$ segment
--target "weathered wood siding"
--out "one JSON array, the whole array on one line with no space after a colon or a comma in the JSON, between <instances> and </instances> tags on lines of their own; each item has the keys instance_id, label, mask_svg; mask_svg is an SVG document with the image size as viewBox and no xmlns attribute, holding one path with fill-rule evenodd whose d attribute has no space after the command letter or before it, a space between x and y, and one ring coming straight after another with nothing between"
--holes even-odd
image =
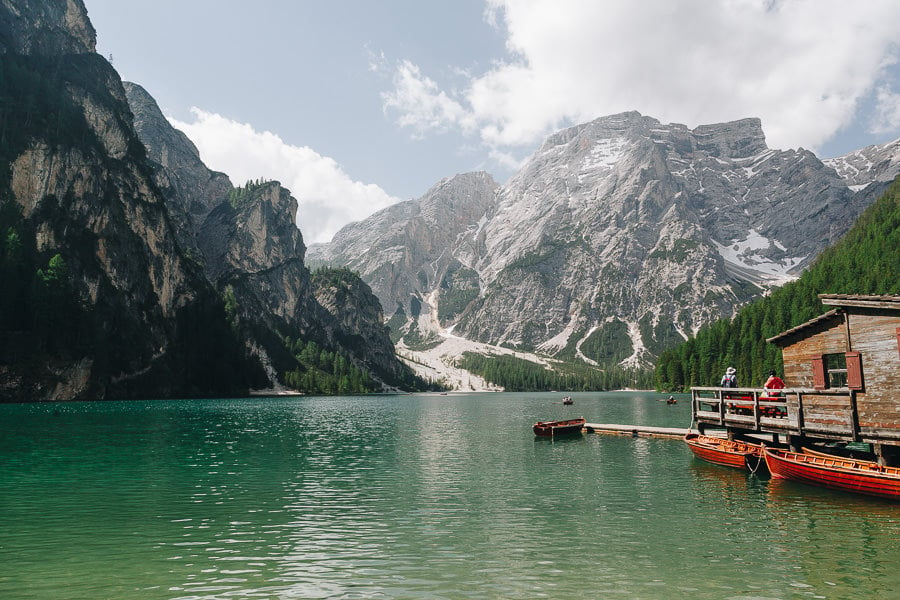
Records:
<instances>
[{"instance_id":1,"label":"weathered wood siding","mask_svg":"<svg viewBox=\"0 0 900 600\"><path fill-rule=\"evenodd\" d=\"M856 352L860 353L862 388L856 394L856 405L859 427L863 433L877 436L879 431L884 431L888 437L900 436L900 351L897 331L900 326L900 316L897 312L877 309L855 308L843 315L837 315L814 326L782 348L787 387L814 388L813 360L826 354ZM804 397L804 419L807 426L831 428L851 425L851 407L847 397L835 397L825 395Z\"/></svg>"},{"instance_id":2,"label":"weathered wood siding","mask_svg":"<svg viewBox=\"0 0 900 600\"><path fill-rule=\"evenodd\" d=\"M792 340L791 344L783 347L784 379L787 387L808 388L814 388L813 369L813 359L828 354L845 352L849 349L846 344L846 332L842 315L836 315L825 322L816 324L815 328L808 337Z\"/></svg>"},{"instance_id":3,"label":"weathered wood siding","mask_svg":"<svg viewBox=\"0 0 900 600\"><path fill-rule=\"evenodd\" d=\"M783 348L783 357L785 374L784 379L788 388L815 388L814 381L813 361L825 354L844 352L846 348L846 331L843 315L836 315L826 321L816 324L807 337L798 339L790 345ZM803 416L805 427L815 430L851 434L852 428L850 408L847 397L815 395L803 397ZM796 411L796 398L789 398L788 401Z\"/></svg>"},{"instance_id":4,"label":"weathered wood siding","mask_svg":"<svg viewBox=\"0 0 900 600\"><path fill-rule=\"evenodd\" d=\"M860 353L864 391L857 395L860 429L883 429L900 430L900 350L898 346L897 329L900 325L900 314L874 309L855 309L848 317L852 350Z\"/></svg>"}]
</instances>

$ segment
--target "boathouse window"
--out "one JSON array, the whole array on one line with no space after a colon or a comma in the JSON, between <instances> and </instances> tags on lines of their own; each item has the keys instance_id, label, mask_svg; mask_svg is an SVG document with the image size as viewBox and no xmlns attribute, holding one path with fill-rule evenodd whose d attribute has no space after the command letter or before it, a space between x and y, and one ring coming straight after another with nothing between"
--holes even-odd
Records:
<instances>
[{"instance_id":1,"label":"boathouse window","mask_svg":"<svg viewBox=\"0 0 900 600\"><path fill-rule=\"evenodd\" d=\"M813 359L813 387L819 390L833 388L847 388L855 390L860 390L864 389L861 356L859 352L848 352L823 355Z\"/></svg>"},{"instance_id":2,"label":"boathouse window","mask_svg":"<svg viewBox=\"0 0 900 600\"><path fill-rule=\"evenodd\" d=\"M847 358L845 354L841 353L827 354L813 359L813 381L815 389L842 388L847 387Z\"/></svg>"}]
</instances>

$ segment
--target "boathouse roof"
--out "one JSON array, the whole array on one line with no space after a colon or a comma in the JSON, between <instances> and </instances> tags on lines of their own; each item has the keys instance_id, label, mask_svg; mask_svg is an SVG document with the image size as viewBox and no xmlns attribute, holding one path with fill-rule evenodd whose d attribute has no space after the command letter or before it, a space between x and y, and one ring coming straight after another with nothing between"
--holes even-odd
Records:
<instances>
[{"instance_id":1,"label":"boathouse roof","mask_svg":"<svg viewBox=\"0 0 900 600\"><path fill-rule=\"evenodd\" d=\"M794 338L797 334L810 332L843 313L846 309L859 308L874 308L900 311L900 295L862 295L840 294L819 294L818 296L824 305L837 307L827 312L786 331L767 339L767 342L782 346L786 344L787 339Z\"/></svg>"},{"instance_id":2,"label":"boathouse roof","mask_svg":"<svg viewBox=\"0 0 900 600\"><path fill-rule=\"evenodd\" d=\"M860 295L838 294L819 294L818 296L824 305L843 307L885 308L895 310L900 310L900 295Z\"/></svg>"}]
</instances>

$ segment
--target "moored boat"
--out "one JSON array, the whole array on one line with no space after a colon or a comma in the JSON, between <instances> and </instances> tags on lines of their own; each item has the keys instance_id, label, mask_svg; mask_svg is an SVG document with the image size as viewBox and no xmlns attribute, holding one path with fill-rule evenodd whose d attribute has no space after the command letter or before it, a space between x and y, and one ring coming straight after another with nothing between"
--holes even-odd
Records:
<instances>
[{"instance_id":1,"label":"moored boat","mask_svg":"<svg viewBox=\"0 0 900 600\"><path fill-rule=\"evenodd\" d=\"M580 434L586 422L586 418L578 418L569 420L555 421L538 422L533 425L533 430L535 435L543 437L556 437L566 435Z\"/></svg>"},{"instance_id":2,"label":"moored boat","mask_svg":"<svg viewBox=\"0 0 900 600\"><path fill-rule=\"evenodd\" d=\"M896 500L900 500L900 467L889 467L873 462L827 455L820 453L798 453L770 448L765 448L765 460L773 477L791 480L823 487Z\"/></svg>"},{"instance_id":3,"label":"moored boat","mask_svg":"<svg viewBox=\"0 0 900 600\"><path fill-rule=\"evenodd\" d=\"M683 439L695 456L705 461L720 465L749 470L755 473L761 466L765 471L765 462L763 456L763 445L736 440L731 440L689 432Z\"/></svg>"}]
</instances>

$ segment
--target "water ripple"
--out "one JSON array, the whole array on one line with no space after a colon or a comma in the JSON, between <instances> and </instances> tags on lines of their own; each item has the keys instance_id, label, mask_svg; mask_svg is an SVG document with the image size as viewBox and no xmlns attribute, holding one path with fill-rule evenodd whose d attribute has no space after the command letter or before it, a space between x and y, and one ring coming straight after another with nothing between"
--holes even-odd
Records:
<instances>
[{"instance_id":1,"label":"water ripple","mask_svg":"<svg viewBox=\"0 0 900 600\"><path fill-rule=\"evenodd\" d=\"M765 479L695 461L679 441L588 435L567 440L535 440L529 424L548 415L548 395L419 396L66 405L56 418L39 406L0 407L0 560L0 598L176 598L180 600L232 598L690 598L704 599L889 598L900 582L895 565L900 549L900 509L895 505ZM598 422L652 418L651 424L677 426L682 416L648 396L578 395L577 407Z\"/></svg>"}]
</instances>

